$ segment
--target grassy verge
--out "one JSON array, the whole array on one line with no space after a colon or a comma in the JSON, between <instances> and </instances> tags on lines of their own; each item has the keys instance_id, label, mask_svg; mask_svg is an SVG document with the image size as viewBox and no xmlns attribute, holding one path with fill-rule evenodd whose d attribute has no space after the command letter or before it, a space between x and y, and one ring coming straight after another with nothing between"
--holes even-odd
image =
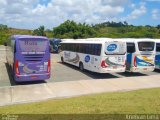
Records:
<instances>
[{"instance_id":1,"label":"grassy verge","mask_svg":"<svg viewBox=\"0 0 160 120\"><path fill-rule=\"evenodd\" d=\"M0 107L0 113L4 115L0 117L3 118L9 114L19 114L17 115L12 115L19 118L17 119L20 120L72 120L112 120L126 120L129 113L130 114L160 114L160 88L156 88L158 89L150 89L127 92L107 93L80 97L72 98L57 100L52 100L35 103L16 105L10 106ZM144 116L139 115L139 117L143 117L143 118L147 116L148 115ZM150 115L153 119L155 116ZM159 120L160 116L158 116Z\"/></svg>"},{"instance_id":2,"label":"grassy verge","mask_svg":"<svg viewBox=\"0 0 160 120\"><path fill-rule=\"evenodd\" d=\"M158 89L150 89L134 91L129 92L109 93L86 96L84 96L75 98L71 98L58 100L51 100L42 102L27 104L16 105L10 106L0 107L0 113L19 114L70 114L84 114L82 113L89 114L100 114L106 113L117 114L125 114L129 113L136 114L136 113L141 114L160 114L160 88L156 88Z\"/></svg>"}]
</instances>

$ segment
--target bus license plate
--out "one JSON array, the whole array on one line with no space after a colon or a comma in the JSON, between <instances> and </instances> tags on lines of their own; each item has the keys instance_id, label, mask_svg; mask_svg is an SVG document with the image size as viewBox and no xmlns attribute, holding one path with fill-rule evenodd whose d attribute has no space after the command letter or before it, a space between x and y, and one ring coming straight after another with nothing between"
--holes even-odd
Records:
<instances>
[{"instance_id":1,"label":"bus license plate","mask_svg":"<svg viewBox=\"0 0 160 120\"><path fill-rule=\"evenodd\" d=\"M113 66L113 69L117 69L117 66Z\"/></svg>"},{"instance_id":2,"label":"bus license plate","mask_svg":"<svg viewBox=\"0 0 160 120\"><path fill-rule=\"evenodd\" d=\"M31 76L32 79L37 79L37 76Z\"/></svg>"}]
</instances>

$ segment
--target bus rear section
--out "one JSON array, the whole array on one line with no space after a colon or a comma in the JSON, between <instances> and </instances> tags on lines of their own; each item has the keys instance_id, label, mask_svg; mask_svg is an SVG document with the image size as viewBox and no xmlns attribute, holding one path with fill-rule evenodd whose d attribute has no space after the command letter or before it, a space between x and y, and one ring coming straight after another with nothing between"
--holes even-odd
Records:
<instances>
[{"instance_id":1,"label":"bus rear section","mask_svg":"<svg viewBox=\"0 0 160 120\"><path fill-rule=\"evenodd\" d=\"M153 71L155 67L154 61L155 59L155 42L151 41L138 41L134 43L131 44L134 44L134 50L127 54L127 68L126 70L130 72L146 72ZM126 49L130 49L128 45L128 48ZM129 43L127 44L129 45ZM133 46L132 47L133 49Z\"/></svg>"},{"instance_id":2,"label":"bus rear section","mask_svg":"<svg viewBox=\"0 0 160 120\"><path fill-rule=\"evenodd\" d=\"M160 69L160 41L159 41L157 42L156 43L156 50L155 63L155 69Z\"/></svg>"},{"instance_id":3,"label":"bus rear section","mask_svg":"<svg viewBox=\"0 0 160 120\"><path fill-rule=\"evenodd\" d=\"M59 39L53 38L55 39L51 39L50 42L51 52L55 53L59 53L60 51L59 52L60 48L60 42L63 42L61 41L63 40Z\"/></svg>"},{"instance_id":4,"label":"bus rear section","mask_svg":"<svg viewBox=\"0 0 160 120\"><path fill-rule=\"evenodd\" d=\"M35 38L29 37L31 38L18 38L16 42L17 48L15 55L14 64L14 71L15 75L14 77L17 82L28 81L34 81L41 80L45 80L50 78L50 73L51 65L49 47L49 40L46 38L41 37L43 38L37 37L39 38L33 37Z\"/></svg>"},{"instance_id":5,"label":"bus rear section","mask_svg":"<svg viewBox=\"0 0 160 120\"><path fill-rule=\"evenodd\" d=\"M104 46L104 49L102 49L102 53L101 68L101 73L105 73L120 72L124 72L125 70L126 53L126 43L121 41L112 41L110 42L106 42Z\"/></svg>"}]
</instances>

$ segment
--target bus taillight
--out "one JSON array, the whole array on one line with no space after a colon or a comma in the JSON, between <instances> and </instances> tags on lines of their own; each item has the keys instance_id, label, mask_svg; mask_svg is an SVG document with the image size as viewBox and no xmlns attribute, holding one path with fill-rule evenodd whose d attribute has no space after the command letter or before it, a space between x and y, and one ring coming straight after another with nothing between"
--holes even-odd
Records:
<instances>
[{"instance_id":1,"label":"bus taillight","mask_svg":"<svg viewBox=\"0 0 160 120\"><path fill-rule=\"evenodd\" d=\"M51 66L51 62L52 61L48 60L48 68L47 72L50 73Z\"/></svg>"},{"instance_id":2,"label":"bus taillight","mask_svg":"<svg viewBox=\"0 0 160 120\"><path fill-rule=\"evenodd\" d=\"M16 60L15 67L16 75L20 75L19 68L19 62L20 61Z\"/></svg>"},{"instance_id":3,"label":"bus taillight","mask_svg":"<svg viewBox=\"0 0 160 120\"><path fill-rule=\"evenodd\" d=\"M101 67L104 68L108 67L108 66L105 61L104 59L101 63Z\"/></svg>"},{"instance_id":4,"label":"bus taillight","mask_svg":"<svg viewBox=\"0 0 160 120\"><path fill-rule=\"evenodd\" d=\"M134 58L134 67L137 67L136 59L136 55Z\"/></svg>"}]
</instances>

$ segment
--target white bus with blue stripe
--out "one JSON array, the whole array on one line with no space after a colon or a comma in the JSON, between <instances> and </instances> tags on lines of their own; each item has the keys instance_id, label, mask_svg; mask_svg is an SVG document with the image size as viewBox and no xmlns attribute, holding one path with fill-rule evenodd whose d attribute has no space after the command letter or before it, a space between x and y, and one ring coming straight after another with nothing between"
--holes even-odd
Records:
<instances>
[{"instance_id":1,"label":"white bus with blue stripe","mask_svg":"<svg viewBox=\"0 0 160 120\"><path fill-rule=\"evenodd\" d=\"M74 65L80 68L80 70L88 70L93 72L102 73L122 72L125 72L126 51L126 43L123 41L118 40L114 39L106 38L90 38L88 39L67 40L61 40L64 42L61 42L61 50L62 48L61 54L60 52L62 62L63 62Z\"/></svg>"},{"instance_id":2,"label":"white bus with blue stripe","mask_svg":"<svg viewBox=\"0 0 160 120\"><path fill-rule=\"evenodd\" d=\"M126 67L126 71L133 72L146 72L153 71L155 68L155 63L154 65L155 57L155 48L156 50L155 41L152 39L133 39L129 38L127 39L123 39L126 41L127 47L127 56Z\"/></svg>"},{"instance_id":3,"label":"white bus with blue stripe","mask_svg":"<svg viewBox=\"0 0 160 120\"><path fill-rule=\"evenodd\" d=\"M156 40L156 51L155 64L155 69L160 69L160 39L156 39L155 42Z\"/></svg>"}]
</instances>

